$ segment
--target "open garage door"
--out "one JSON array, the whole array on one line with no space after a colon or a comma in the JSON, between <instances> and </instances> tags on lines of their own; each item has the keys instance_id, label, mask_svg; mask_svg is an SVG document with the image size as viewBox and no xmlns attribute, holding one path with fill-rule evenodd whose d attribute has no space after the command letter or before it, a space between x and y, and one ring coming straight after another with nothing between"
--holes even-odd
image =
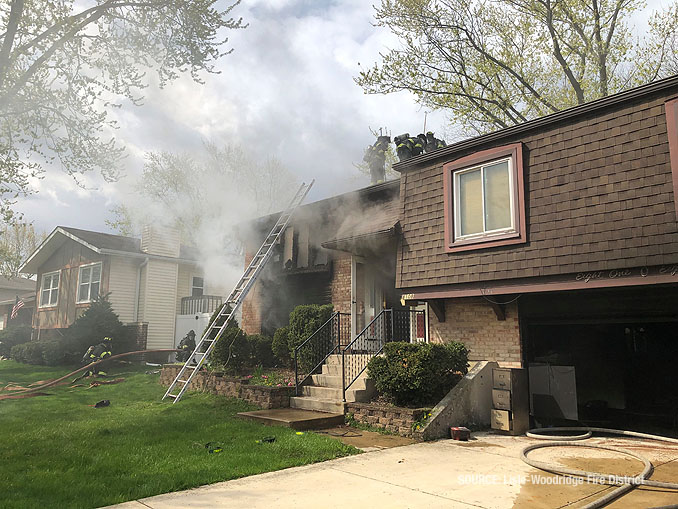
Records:
<instances>
[{"instance_id":1,"label":"open garage door","mask_svg":"<svg viewBox=\"0 0 678 509\"><path fill-rule=\"evenodd\" d=\"M678 433L678 287L651 288L644 287L637 289L577 292L521 297L521 320L526 364L530 371L530 387L533 417L542 424L578 421L586 425Z\"/></svg>"}]
</instances>

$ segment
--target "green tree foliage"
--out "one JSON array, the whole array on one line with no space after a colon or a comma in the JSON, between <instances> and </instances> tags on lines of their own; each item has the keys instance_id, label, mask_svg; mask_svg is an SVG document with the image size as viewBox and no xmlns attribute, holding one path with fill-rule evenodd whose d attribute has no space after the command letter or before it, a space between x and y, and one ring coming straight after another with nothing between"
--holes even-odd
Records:
<instances>
[{"instance_id":1,"label":"green tree foliage","mask_svg":"<svg viewBox=\"0 0 678 509\"><path fill-rule=\"evenodd\" d=\"M272 350L275 357L282 366L290 367L292 363L290 355L289 338L289 327L285 326L277 329L274 334L272 344Z\"/></svg>"},{"instance_id":2,"label":"green tree foliage","mask_svg":"<svg viewBox=\"0 0 678 509\"><path fill-rule=\"evenodd\" d=\"M291 358L294 358L294 352L295 348L306 340L328 320L332 316L333 310L333 306L329 304L325 305L310 304L297 306L290 314L289 329L289 345Z\"/></svg>"},{"instance_id":3,"label":"green tree foliage","mask_svg":"<svg viewBox=\"0 0 678 509\"><path fill-rule=\"evenodd\" d=\"M645 6L642 0L477 0L382 0L376 11L377 25L388 29L397 36L401 46L381 55L381 62L361 72L355 81L368 93L388 93L406 90L414 93L424 106L450 111L453 121L469 133L481 133L519 123L608 95L677 72L676 35L678 28L678 4L651 16L648 36L636 39L628 25L629 17Z\"/></svg>"},{"instance_id":4,"label":"green tree foliage","mask_svg":"<svg viewBox=\"0 0 678 509\"><path fill-rule=\"evenodd\" d=\"M463 344L454 342L447 344L414 344L402 342L385 343L383 356L374 357L368 364L368 375L374 379L377 390L396 404L406 406L436 404L458 381L468 370L468 351Z\"/></svg>"},{"instance_id":5,"label":"green tree foliage","mask_svg":"<svg viewBox=\"0 0 678 509\"><path fill-rule=\"evenodd\" d=\"M106 296L101 296L96 299L78 319L67 329L61 342L63 343L64 358L65 362L78 362L89 346L98 344L106 337L111 337L113 354L121 353L135 350L132 336L119 319L117 314L113 310L111 305Z\"/></svg>"},{"instance_id":6,"label":"green tree foliage","mask_svg":"<svg viewBox=\"0 0 678 509\"><path fill-rule=\"evenodd\" d=\"M83 2L75 0L6 0L0 3L0 157L0 212L6 220L11 219L13 199L31 191L30 178L41 176L45 164L59 166L76 180L89 172L98 172L107 181L116 180L123 151L111 133L116 126L110 114L112 108L121 108L125 103L139 105L142 99L142 90L152 82L157 82L161 87L187 72L198 83L202 72L213 72L214 61L229 52L223 50L225 30L244 28L242 21L229 16L238 1L220 10L217 0L94 0Z\"/></svg>"}]
</instances>

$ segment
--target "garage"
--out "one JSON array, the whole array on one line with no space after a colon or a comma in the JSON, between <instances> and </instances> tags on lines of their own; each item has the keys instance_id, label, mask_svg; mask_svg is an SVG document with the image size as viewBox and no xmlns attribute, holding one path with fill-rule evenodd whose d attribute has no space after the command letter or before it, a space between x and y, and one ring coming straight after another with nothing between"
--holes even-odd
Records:
<instances>
[{"instance_id":1,"label":"garage","mask_svg":"<svg viewBox=\"0 0 678 509\"><path fill-rule=\"evenodd\" d=\"M575 424L628 429L677 435L678 429L678 285L653 285L626 288L531 294L521 296L519 305L524 361L529 373L531 413L539 425Z\"/></svg>"}]
</instances>

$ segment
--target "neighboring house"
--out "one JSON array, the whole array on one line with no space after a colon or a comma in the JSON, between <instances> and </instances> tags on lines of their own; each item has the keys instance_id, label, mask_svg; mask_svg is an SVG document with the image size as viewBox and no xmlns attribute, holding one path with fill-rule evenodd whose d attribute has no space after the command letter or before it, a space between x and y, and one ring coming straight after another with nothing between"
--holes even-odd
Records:
<instances>
[{"instance_id":1,"label":"neighboring house","mask_svg":"<svg viewBox=\"0 0 678 509\"><path fill-rule=\"evenodd\" d=\"M35 306L35 293L36 281L30 279L19 277L8 278L0 275L0 331L11 325L30 325L32 320L32 316ZM17 302L17 298L23 302L23 306L19 309L15 318L11 318L11 313L13 308Z\"/></svg>"},{"instance_id":2,"label":"neighboring house","mask_svg":"<svg viewBox=\"0 0 678 509\"><path fill-rule=\"evenodd\" d=\"M291 223L281 237L277 250L243 304L242 328L247 332L272 334L279 326L287 325L290 311L299 304L333 304L334 310L345 314L343 318L347 333L354 337L384 309L406 309L401 303L401 292L395 288L395 261L398 233L398 218L400 213L399 182L394 180L301 206L294 215ZM250 261L278 217L277 214L261 218L249 225L251 231L244 238L246 246L246 262ZM418 340L426 340L425 323L421 322L418 333Z\"/></svg>"},{"instance_id":3,"label":"neighboring house","mask_svg":"<svg viewBox=\"0 0 678 509\"><path fill-rule=\"evenodd\" d=\"M401 173L402 233L397 252L396 285L409 303L428 303L435 312L430 315L431 342L463 341L469 348L471 359L498 361L501 365L530 368L530 389L533 394L533 414L538 418L596 418L623 424L655 422L674 424L678 413L677 325L678 317L678 77L673 77L486 135L472 138L393 166ZM561 381L564 393L548 384Z\"/></svg>"},{"instance_id":4,"label":"neighboring house","mask_svg":"<svg viewBox=\"0 0 678 509\"><path fill-rule=\"evenodd\" d=\"M196 251L180 244L178 232L154 227L145 227L140 239L59 226L53 231L20 268L21 272L37 274L37 309L33 317L34 337L42 339L50 338L72 324L98 295L107 295L120 320L136 330L139 344L150 349L173 348L190 328L201 333L210 315L221 302L221 297L208 295Z\"/></svg>"}]
</instances>

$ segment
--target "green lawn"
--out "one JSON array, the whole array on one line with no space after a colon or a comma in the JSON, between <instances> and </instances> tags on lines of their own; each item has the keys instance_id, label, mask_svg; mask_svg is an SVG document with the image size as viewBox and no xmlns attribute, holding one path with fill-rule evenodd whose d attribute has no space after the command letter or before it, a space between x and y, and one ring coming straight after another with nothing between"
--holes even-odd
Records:
<instances>
[{"instance_id":1,"label":"green lawn","mask_svg":"<svg viewBox=\"0 0 678 509\"><path fill-rule=\"evenodd\" d=\"M109 370L111 377L125 377L124 383L89 389L85 387L71 389L67 386L46 389L52 395L16 400L0 400L0 507L22 508L73 507L98 507L216 482L325 460L357 453L356 449L329 438L311 433L298 434L287 428L265 426L237 419L235 413L254 408L245 402L201 393L187 393L179 403L160 402L165 389L158 384L158 375L144 374L146 368L126 366ZM18 364L13 361L0 361L0 388L11 382L22 384L61 376L71 370ZM208 442L220 442L224 449L222 453L209 455L204 446ZM88 406L107 398L112 403L109 407L98 409ZM275 443L255 443L266 436L276 436Z\"/></svg>"}]
</instances>

